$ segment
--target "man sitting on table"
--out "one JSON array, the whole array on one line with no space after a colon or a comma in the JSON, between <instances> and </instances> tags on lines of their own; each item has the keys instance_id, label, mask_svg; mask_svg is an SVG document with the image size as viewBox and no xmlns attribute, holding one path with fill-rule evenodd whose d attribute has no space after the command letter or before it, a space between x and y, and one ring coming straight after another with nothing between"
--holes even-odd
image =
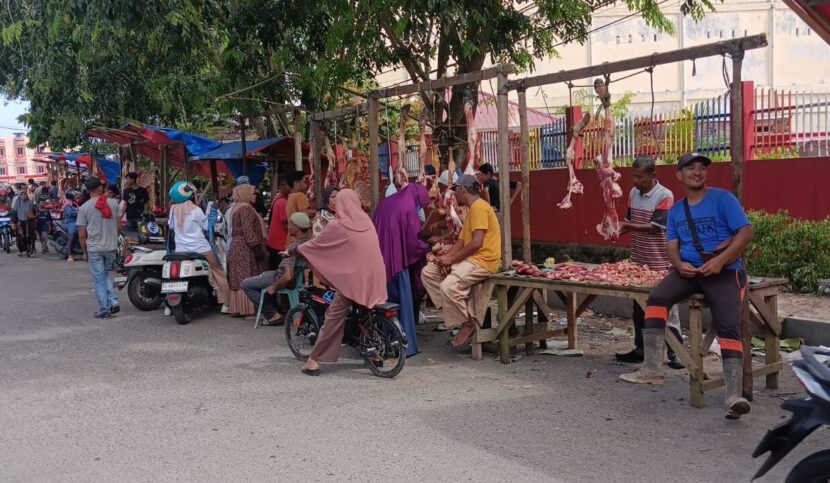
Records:
<instances>
[{"instance_id":1,"label":"man sitting on table","mask_svg":"<svg viewBox=\"0 0 830 483\"><path fill-rule=\"evenodd\" d=\"M442 308L445 325L449 327L461 325L461 329L453 340L453 345L458 346L464 343L475 330L474 314L468 313L466 303L471 287L491 277L500 267L501 238L499 224L492 208L487 202L480 198L478 181L474 175L462 175L452 187L459 204L469 209L460 232L458 241L446 253L427 265L422 272L422 281L431 299L437 308Z\"/></svg>"},{"instance_id":2,"label":"man sitting on table","mask_svg":"<svg viewBox=\"0 0 830 483\"><path fill-rule=\"evenodd\" d=\"M634 162L631 170L634 184L629 197L629 205L625 219L621 226L621 233L631 232L631 261L646 266L654 270L665 270L671 267L666 251L666 223L669 209L674 201L672 192L658 182L655 176L655 163L652 157L638 157ZM632 317L634 325L635 348L629 352L615 354L618 361L629 363L642 363L644 359L643 353L643 327L645 315L638 302L634 300ZM668 313L667 324L673 335L682 343L678 308L675 304ZM679 360L670 346L667 350L669 367L683 370L684 366Z\"/></svg>"},{"instance_id":3,"label":"man sitting on table","mask_svg":"<svg viewBox=\"0 0 830 483\"><path fill-rule=\"evenodd\" d=\"M287 225L289 235L293 237L293 241L288 244L277 269L264 272L260 275L244 279L241 284L241 288L246 295L255 305L259 304L261 290L266 288L269 295L263 298L262 314L265 320L260 325L269 326L282 324L281 318L273 296L278 290L286 287L293 283L295 272L295 257L285 254L310 238L310 230L311 222L309 217L303 212L299 211L294 213L289 217Z\"/></svg>"},{"instance_id":4,"label":"man sitting on table","mask_svg":"<svg viewBox=\"0 0 830 483\"><path fill-rule=\"evenodd\" d=\"M719 338L726 391L726 419L736 419L750 411L750 404L742 395L743 348L740 326L743 299L747 286L747 277L740 257L753 235L749 222L739 202L732 193L723 189L706 187L706 169L712 160L697 153L688 153L680 156L677 166L677 178L684 185L686 197L672 206L669 212L667 224L667 254L673 268L651 292L647 302L643 332L645 362L637 372L619 376L628 383L663 384L663 377L661 363L667 314L670 307L695 293L703 293L712 314L713 324Z\"/></svg>"}]
</instances>

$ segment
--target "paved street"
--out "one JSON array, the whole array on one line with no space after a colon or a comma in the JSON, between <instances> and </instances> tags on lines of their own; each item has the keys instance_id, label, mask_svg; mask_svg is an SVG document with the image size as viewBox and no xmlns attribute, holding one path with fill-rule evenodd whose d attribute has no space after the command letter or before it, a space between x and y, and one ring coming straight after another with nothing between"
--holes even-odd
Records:
<instances>
[{"instance_id":1,"label":"paved street","mask_svg":"<svg viewBox=\"0 0 830 483\"><path fill-rule=\"evenodd\" d=\"M85 264L59 262L54 255L28 260L0 253L0 299L3 309L0 319L0 481L508 481L747 481L760 464L749 455L766 429L784 416L777 395L801 393L788 368L782 376L782 388L774 394L758 388L751 415L736 423L723 420L719 390L707 396L707 407L699 410L688 407L688 385L681 375L673 375L663 388L653 389L617 382L617 376L629 368L610 361L614 346L591 346L588 332L583 338L584 358L529 356L510 366L499 365L491 356L477 362L446 344L447 336L423 327L418 336L425 351L408 362L401 376L391 381L373 377L348 348L347 358L315 378L303 376L286 347L282 328L252 328L252 322L206 313L185 327L159 312L139 313L121 293L122 314L110 321L93 320L94 303ZM780 481L800 457L830 446L830 432L821 430L764 481Z\"/></svg>"}]
</instances>

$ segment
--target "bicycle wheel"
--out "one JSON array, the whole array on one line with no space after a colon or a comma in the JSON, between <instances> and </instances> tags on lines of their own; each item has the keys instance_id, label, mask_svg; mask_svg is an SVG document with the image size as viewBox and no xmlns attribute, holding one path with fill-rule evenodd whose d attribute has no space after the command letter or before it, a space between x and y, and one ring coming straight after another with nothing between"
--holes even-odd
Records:
<instances>
[{"instance_id":1,"label":"bicycle wheel","mask_svg":"<svg viewBox=\"0 0 830 483\"><path fill-rule=\"evenodd\" d=\"M303 361L308 358L315 343L320 330L320 325L316 315L313 310L306 306L301 304L290 309L285 317L285 333L288 346L293 355L299 360Z\"/></svg>"},{"instance_id":2,"label":"bicycle wheel","mask_svg":"<svg viewBox=\"0 0 830 483\"><path fill-rule=\"evenodd\" d=\"M398 324L392 320L385 317L374 317L374 323L369 324L364 335L365 351L363 356L373 374L380 377L392 378L401 372L405 364L406 354L403 334Z\"/></svg>"}]
</instances>

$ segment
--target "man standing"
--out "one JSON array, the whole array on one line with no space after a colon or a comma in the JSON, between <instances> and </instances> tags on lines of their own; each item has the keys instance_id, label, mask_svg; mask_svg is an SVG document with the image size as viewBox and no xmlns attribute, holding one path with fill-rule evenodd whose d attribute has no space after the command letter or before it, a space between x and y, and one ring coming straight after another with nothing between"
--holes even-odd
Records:
<instances>
[{"instance_id":1,"label":"man standing","mask_svg":"<svg viewBox=\"0 0 830 483\"><path fill-rule=\"evenodd\" d=\"M289 175L287 182L290 188L290 193L287 198L285 208L287 219L297 212L303 212L310 218L314 216L316 211L310 208L309 201L305 193L306 187L304 181L304 177L303 173L298 171ZM290 244L296 238L289 233L286 239L286 244Z\"/></svg>"},{"instance_id":2,"label":"man standing","mask_svg":"<svg viewBox=\"0 0 830 483\"><path fill-rule=\"evenodd\" d=\"M145 188L138 186L137 182L138 174L134 172L129 172L125 178L125 188L123 194L123 198L126 205L125 212L126 224L126 228L132 231L137 231L138 227L138 222L145 210L146 205L149 200L149 194Z\"/></svg>"},{"instance_id":3,"label":"man standing","mask_svg":"<svg viewBox=\"0 0 830 483\"><path fill-rule=\"evenodd\" d=\"M669 308L694 293L702 292L712 313L713 324L719 338L726 391L726 419L736 419L750 411L750 403L741 396L742 384L743 349L740 327L742 304L747 284L747 277L740 257L753 236L749 222L738 200L729 191L705 186L706 172L711 159L697 153L687 153L679 157L677 177L684 187L686 197L673 205L669 212L667 224L667 253L673 269L652 291L647 302L643 332L645 362L638 371L620 376L625 382L663 384L661 361L663 338Z\"/></svg>"},{"instance_id":4,"label":"man standing","mask_svg":"<svg viewBox=\"0 0 830 483\"><path fill-rule=\"evenodd\" d=\"M272 202L266 243L269 249L269 268L276 271L281 259L279 252L286 250L286 241L288 236L286 207L287 199L290 193L290 189L284 177L279 180L278 191Z\"/></svg>"},{"instance_id":5,"label":"man standing","mask_svg":"<svg viewBox=\"0 0 830 483\"><path fill-rule=\"evenodd\" d=\"M499 182L494 174L494 170L491 164L484 163L477 168L480 175L480 180L484 188L483 197L493 208L496 212L500 212L500 199ZM521 192L521 183L517 181L509 181L510 195L510 201L511 205Z\"/></svg>"},{"instance_id":6,"label":"man standing","mask_svg":"<svg viewBox=\"0 0 830 483\"><path fill-rule=\"evenodd\" d=\"M674 201L672 192L660 184L655 177L655 164L653 158L641 157L634 160L632 167L632 176L634 184L629 197L629 205L625 219L621 226L621 233L631 232L631 261L656 270L665 270L671 267L666 251L666 224L669 210ZM618 361L629 363L643 363L643 337L642 333L645 314L638 302L634 300L632 317L634 324L635 347L631 352L615 354ZM679 317L677 306L673 306L668 314L667 323L675 337L682 342ZM685 368L671 348L668 348L669 367L676 369Z\"/></svg>"},{"instance_id":7,"label":"man standing","mask_svg":"<svg viewBox=\"0 0 830 483\"><path fill-rule=\"evenodd\" d=\"M79 210L76 224L82 245L85 243L88 254L88 264L97 301L98 307L95 318L109 318L120 310L112 282L108 276L108 272L115 261L117 248L117 236L120 229L120 216L117 200L102 195L102 185L98 178L92 177L86 181L85 186L90 196L89 200L84 203Z\"/></svg>"},{"instance_id":8,"label":"man standing","mask_svg":"<svg viewBox=\"0 0 830 483\"><path fill-rule=\"evenodd\" d=\"M59 200L59 195L58 182L55 178L50 182L49 195L49 199L54 201Z\"/></svg>"},{"instance_id":9,"label":"man standing","mask_svg":"<svg viewBox=\"0 0 830 483\"><path fill-rule=\"evenodd\" d=\"M475 176L467 174L461 176L452 188L459 204L468 207L469 211L465 219L457 241L446 254L427 265L422 272L422 281L435 307L443 309L444 323L447 327L461 325L461 329L453 340L453 345L458 346L465 342L475 330L474 314L469 314L466 303L471 287L489 278L499 269L501 260L501 238L499 224L492 208L487 202L480 198L479 184Z\"/></svg>"},{"instance_id":10,"label":"man standing","mask_svg":"<svg viewBox=\"0 0 830 483\"><path fill-rule=\"evenodd\" d=\"M35 214L36 206L30 197L28 190L24 185L19 191L18 195L12 200L12 214L17 226L17 232L16 239L20 257L26 256L32 257L35 252L35 237L36 225Z\"/></svg>"}]
</instances>

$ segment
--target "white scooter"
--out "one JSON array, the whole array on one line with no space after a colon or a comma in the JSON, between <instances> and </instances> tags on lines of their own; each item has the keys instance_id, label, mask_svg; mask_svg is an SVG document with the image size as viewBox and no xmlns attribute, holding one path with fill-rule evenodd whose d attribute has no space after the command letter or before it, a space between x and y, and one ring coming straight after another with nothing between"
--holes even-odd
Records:
<instances>
[{"instance_id":1,"label":"white scooter","mask_svg":"<svg viewBox=\"0 0 830 483\"><path fill-rule=\"evenodd\" d=\"M154 250L141 246L133 246L129 248L131 254L125 258L123 266L126 276L116 277L114 280L120 290L126 286L129 299L136 308L143 311L151 311L157 309L162 303L164 298L161 292L162 272L166 250Z\"/></svg>"},{"instance_id":2,"label":"white scooter","mask_svg":"<svg viewBox=\"0 0 830 483\"><path fill-rule=\"evenodd\" d=\"M165 303L171 310L174 317L179 324L188 324L193 320L193 312L216 304L214 289L209 282L210 270L208 262L202 255L192 252L174 252L164 257L164 264L162 270L161 294L165 297Z\"/></svg>"}]
</instances>

